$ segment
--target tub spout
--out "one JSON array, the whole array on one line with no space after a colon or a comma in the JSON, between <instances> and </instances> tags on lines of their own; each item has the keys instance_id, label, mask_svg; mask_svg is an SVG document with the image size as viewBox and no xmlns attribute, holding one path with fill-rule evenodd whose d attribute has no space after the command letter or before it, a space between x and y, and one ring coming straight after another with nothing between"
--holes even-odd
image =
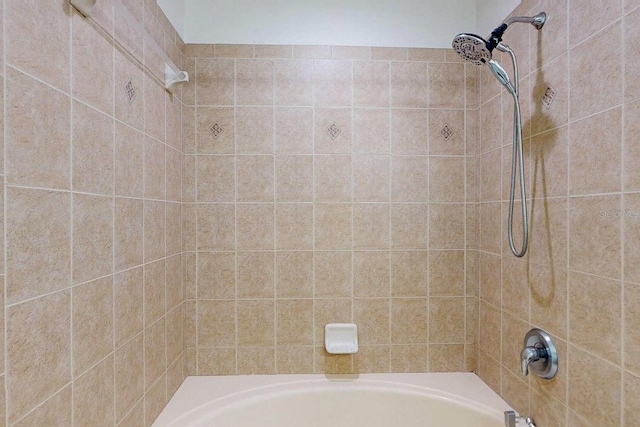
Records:
<instances>
[{"instance_id":1,"label":"tub spout","mask_svg":"<svg viewBox=\"0 0 640 427\"><path fill-rule=\"evenodd\" d=\"M505 421L505 427L513 427L522 426L521 422L524 422L524 426L529 427L536 427L536 426L531 417L525 417L516 415L515 411L504 411Z\"/></svg>"}]
</instances>

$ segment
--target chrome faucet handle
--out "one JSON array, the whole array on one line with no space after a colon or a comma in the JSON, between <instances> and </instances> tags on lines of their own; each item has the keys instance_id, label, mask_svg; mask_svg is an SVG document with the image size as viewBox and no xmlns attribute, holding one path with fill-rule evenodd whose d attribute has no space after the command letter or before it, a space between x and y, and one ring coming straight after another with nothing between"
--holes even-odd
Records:
<instances>
[{"instance_id":1,"label":"chrome faucet handle","mask_svg":"<svg viewBox=\"0 0 640 427\"><path fill-rule=\"evenodd\" d=\"M549 334L540 329L534 328L527 333L524 340L524 347L520 354L521 360L521 368L523 376L527 376L530 370L541 378L550 379L556 375L558 367L558 356L556 348Z\"/></svg>"}]
</instances>

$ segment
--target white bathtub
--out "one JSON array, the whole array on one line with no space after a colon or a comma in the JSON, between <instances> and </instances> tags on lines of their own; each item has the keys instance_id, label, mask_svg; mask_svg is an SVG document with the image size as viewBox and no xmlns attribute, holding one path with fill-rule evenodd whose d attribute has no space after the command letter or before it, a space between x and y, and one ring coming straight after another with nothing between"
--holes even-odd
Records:
<instances>
[{"instance_id":1,"label":"white bathtub","mask_svg":"<svg viewBox=\"0 0 640 427\"><path fill-rule=\"evenodd\" d=\"M151 427L382 427L396 426L407 427L504 427L503 411L512 409L473 373L431 373L427 374L367 374L327 378L323 375L234 376L224 377L188 377Z\"/></svg>"}]
</instances>

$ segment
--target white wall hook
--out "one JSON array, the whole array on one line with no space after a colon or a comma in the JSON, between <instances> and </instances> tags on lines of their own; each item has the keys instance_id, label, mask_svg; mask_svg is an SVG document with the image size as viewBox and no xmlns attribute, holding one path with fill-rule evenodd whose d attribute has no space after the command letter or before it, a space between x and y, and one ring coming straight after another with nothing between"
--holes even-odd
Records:
<instances>
[{"instance_id":1,"label":"white wall hook","mask_svg":"<svg viewBox=\"0 0 640 427\"><path fill-rule=\"evenodd\" d=\"M95 4L96 0L70 0L70 2L82 15L86 16L90 16L92 8Z\"/></svg>"},{"instance_id":2,"label":"white wall hook","mask_svg":"<svg viewBox=\"0 0 640 427\"><path fill-rule=\"evenodd\" d=\"M189 82L190 80L189 74L185 71L181 71L176 74L173 70L169 65L165 65L165 87L167 91L173 94L177 87L181 84Z\"/></svg>"}]
</instances>

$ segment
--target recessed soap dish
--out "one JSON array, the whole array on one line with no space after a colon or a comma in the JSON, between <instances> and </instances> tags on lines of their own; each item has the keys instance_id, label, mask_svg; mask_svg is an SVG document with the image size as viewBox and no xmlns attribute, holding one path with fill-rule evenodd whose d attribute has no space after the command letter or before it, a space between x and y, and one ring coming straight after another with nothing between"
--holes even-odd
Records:
<instances>
[{"instance_id":1,"label":"recessed soap dish","mask_svg":"<svg viewBox=\"0 0 640 427\"><path fill-rule=\"evenodd\" d=\"M358 344L357 325L350 323L331 323L325 325L325 348L328 353L333 354L355 354L358 350Z\"/></svg>"}]
</instances>

